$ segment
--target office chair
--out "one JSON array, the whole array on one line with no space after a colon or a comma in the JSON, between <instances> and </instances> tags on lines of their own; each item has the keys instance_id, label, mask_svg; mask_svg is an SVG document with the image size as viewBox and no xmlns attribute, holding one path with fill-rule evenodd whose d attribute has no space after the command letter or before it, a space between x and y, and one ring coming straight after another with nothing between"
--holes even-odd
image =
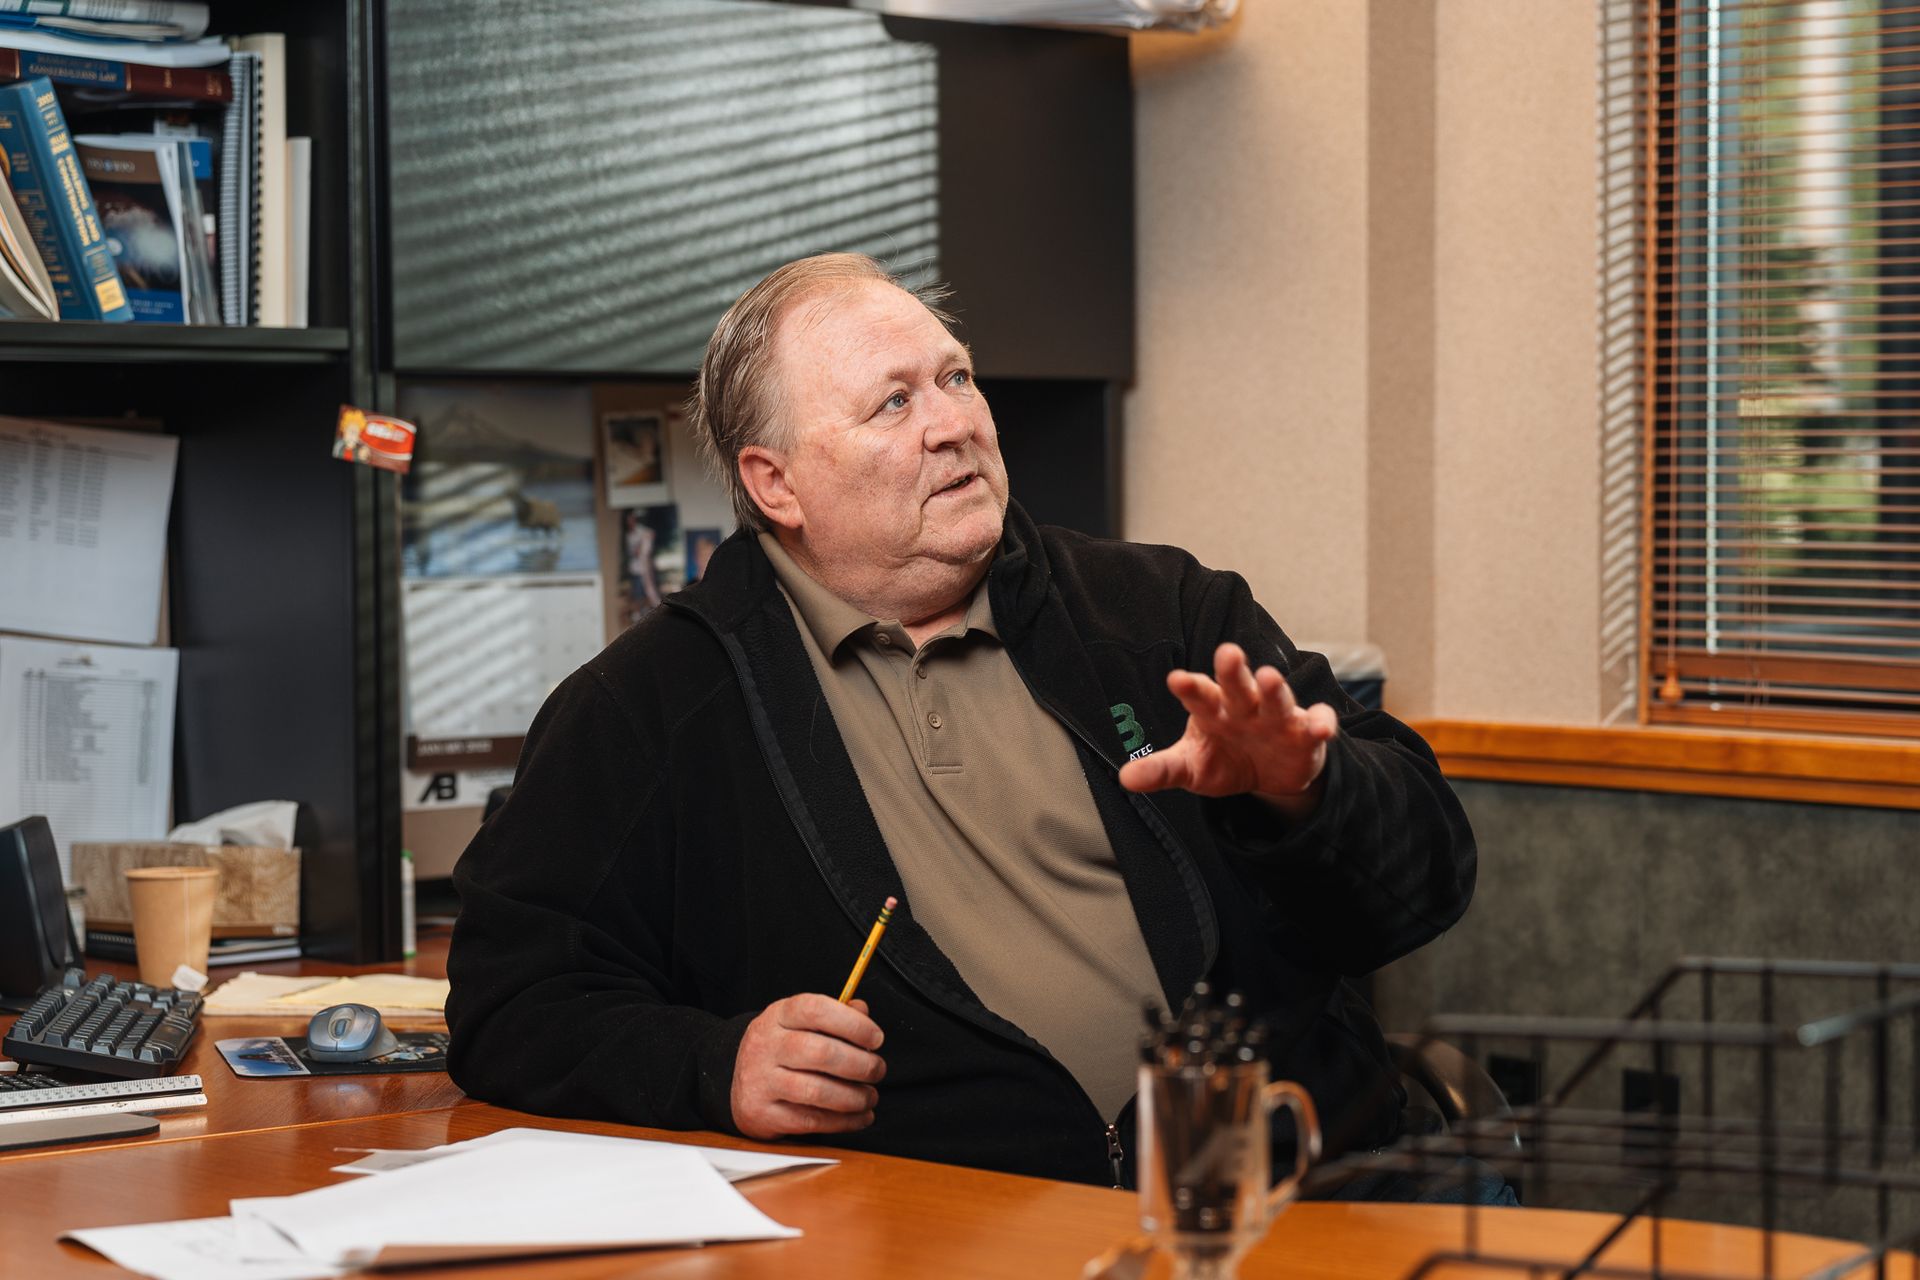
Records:
<instances>
[{"instance_id":1,"label":"office chair","mask_svg":"<svg viewBox=\"0 0 1920 1280\"><path fill-rule=\"evenodd\" d=\"M1451 1045L1414 1034L1396 1033L1386 1036L1390 1055L1412 1106L1428 1108L1440 1118L1442 1132L1449 1132L1464 1122L1485 1121L1506 1118L1505 1124L1490 1127L1499 1134L1497 1146L1517 1152L1521 1149L1520 1130L1511 1119L1511 1107L1497 1084L1480 1064Z\"/></svg>"}]
</instances>

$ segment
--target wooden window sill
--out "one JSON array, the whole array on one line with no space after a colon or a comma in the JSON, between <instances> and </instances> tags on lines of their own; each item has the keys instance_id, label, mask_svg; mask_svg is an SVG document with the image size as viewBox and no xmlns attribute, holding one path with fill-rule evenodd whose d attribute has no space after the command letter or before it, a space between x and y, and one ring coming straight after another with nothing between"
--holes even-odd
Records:
<instances>
[{"instance_id":1,"label":"wooden window sill","mask_svg":"<svg viewBox=\"0 0 1920 1280\"><path fill-rule=\"evenodd\" d=\"M1900 739L1865 739L1633 726L1605 728L1435 719L1412 723L1434 749L1449 778L1532 783L1920 810L1920 742Z\"/></svg>"}]
</instances>

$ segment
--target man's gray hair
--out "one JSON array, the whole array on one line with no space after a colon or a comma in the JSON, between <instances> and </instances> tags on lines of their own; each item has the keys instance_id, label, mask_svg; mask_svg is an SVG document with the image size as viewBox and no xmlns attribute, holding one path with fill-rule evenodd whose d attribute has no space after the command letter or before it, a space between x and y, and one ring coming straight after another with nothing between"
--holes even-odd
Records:
<instances>
[{"instance_id":1,"label":"man's gray hair","mask_svg":"<svg viewBox=\"0 0 1920 1280\"><path fill-rule=\"evenodd\" d=\"M774 370L774 340L779 323L794 305L815 296L874 281L895 285L915 297L952 333L955 320L941 307L949 291L937 283L910 288L872 256L853 253L828 253L800 259L776 269L735 301L720 319L707 345L688 411L691 426L710 471L727 491L738 523L760 532L769 524L740 479L737 461L742 449L756 445L784 450L791 447L791 427Z\"/></svg>"}]
</instances>

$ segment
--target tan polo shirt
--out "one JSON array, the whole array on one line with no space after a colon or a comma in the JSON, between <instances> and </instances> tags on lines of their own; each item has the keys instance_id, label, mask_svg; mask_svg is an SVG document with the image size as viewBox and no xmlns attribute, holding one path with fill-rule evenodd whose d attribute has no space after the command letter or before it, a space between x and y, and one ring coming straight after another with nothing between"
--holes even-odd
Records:
<instances>
[{"instance_id":1,"label":"tan polo shirt","mask_svg":"<svg viewBox=\"0 0 1920 1280\"><path fill-rule=\"evenodd\" d=\"M770 534L758 539L774 565L835 721L900 875L907 905L987 1007L1039 1040L1073 1074L1106 1119L1113 1119L1135 1091L1136 1044L1144 999L1164 1000L1149 955L1071 737L1031 695L997 636L983 579L962 622L916 647L899 621L879 621L839 599L806 575Z\"/></svg>"}]
</instances>

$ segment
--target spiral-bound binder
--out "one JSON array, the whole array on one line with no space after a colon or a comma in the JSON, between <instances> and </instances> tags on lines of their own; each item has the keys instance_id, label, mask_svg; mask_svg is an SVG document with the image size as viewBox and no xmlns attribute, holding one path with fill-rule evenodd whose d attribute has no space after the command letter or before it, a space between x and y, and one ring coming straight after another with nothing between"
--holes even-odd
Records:
<instances>
[{"instance_id":1,"label":"spiral-bound binder","mask_svg":"<svg viewBox=\"0 0 1920 1280\"><path fill-rule=\"evenodd\" d=\"M260 86L261 55L251 51L233 53L227 68L233 83L233 100L223 122L218 225L222 317L227 325L247 325L259 322L259 176L258 147L261 103Z\"/></svg>"}]
</instances>

